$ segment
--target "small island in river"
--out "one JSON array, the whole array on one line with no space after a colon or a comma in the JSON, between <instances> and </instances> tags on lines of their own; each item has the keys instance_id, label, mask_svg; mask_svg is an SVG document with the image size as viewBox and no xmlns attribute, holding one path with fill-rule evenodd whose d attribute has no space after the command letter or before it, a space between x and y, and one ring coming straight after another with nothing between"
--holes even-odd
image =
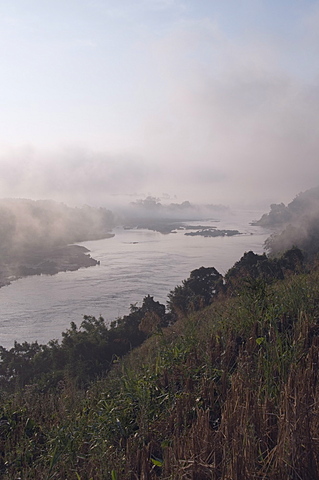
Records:
<instances>
[{"instance_id":1,"label":"small island in river","mask_svg":"<svg viewBox=\"0 0 319 480\"><path fill-rule=\"evenodd\" d=\"M185 230L184 235L191 236L216 237L220 237L240 235L242 234L237 230L231 230L219 229L215 226L207 225L192 225L178 219L173 221L165 219L158 219L155 221L145 220L135 224L126 225L125 229L131 229L135 228L140 229L146 229L158 232L164 234L176 233L176 231ZM218 222L216 219L214 222Z\"/></svg>"},{"instance_id":2,"label":"small island in river","mask_svg":"<svg viewBox=\"0 0 319 480\"><path fill-rule=\"evenodd\" d=\"M0 205L0 287L6 285L19 278L31 275L53 275L62 271L72 271L92 266L98 265L99 262L91 257L88 249L83 246L76 245L76 243L113 237L114 235L111 231L114 226L114 218L111 211L101 208L94 208L86 206L79 208L72 208L65 205L51 201L37 201L22 199L2 199Z\"/></svg>"},{"instance_id":3,"label":"small island in river","mask_svg":"<svg viewBox=\"0 0 319 480\"><path fill-rule=\"evenodd\" d=\"M228 237L237 235L241 235L241 233L237 230L219 230L214 227L210 227L212 228L204 228L200 230L198 230L194 232L186 232L185 235L190 236L194 236L213 237L223 237L227 236Z\"/></svg>"},{"instance_id":4,"label":"small island in river","mask_svg":"<svg viewBox=\"0 0 319 480\"><path fill-rule=\"evenodd\" d=\"M73 208L50 200L0 199L0 287L6 285L19 278L32 275L53 275L62 271L72 271L92 266L98 265L99 262L90 256L89 250L76 243L113 237L112 229L121 222L126 229L136 228L147 229L166 234L186 231L185 235L211 237L240 235L237 230L220 230L212 225L212 214L220 211L220 206L206 206L203 211L185 201L182 205L175 204L165 207L150 197L143 202L138 203L133 209L135 213L124 217L118 217L105 208L95 208L87 206Z\"/></svg>"},{"instance_id":5,"label":"small island in river","mask_svg":"<svg viewBox=\"0 0 319 480\"><path fill-rule=\"evenodd\" d=\"M131 223L126 222L128 223L123 227L128 230L136 228L137 229L145 229L158 232L164 234L176 233L176 231L181 230L191 230L202 229L211 230L218 228L214 226L192 225L186 224L184 220L178 219L175 220L162 218L161 219L151 220L147 219L135 221L131 221ZM218 222L218 219L213 221Z\"/></svg>"}]
</instances>

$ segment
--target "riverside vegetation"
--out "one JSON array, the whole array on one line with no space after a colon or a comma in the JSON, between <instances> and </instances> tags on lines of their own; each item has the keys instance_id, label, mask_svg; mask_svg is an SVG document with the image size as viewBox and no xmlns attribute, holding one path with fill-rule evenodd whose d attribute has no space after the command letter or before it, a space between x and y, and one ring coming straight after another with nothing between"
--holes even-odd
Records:
<instances>
[{"instance_id":1,"label":"riverside vegetation","mask_svg":"<svg viewBox=\"0 0 319 480\"><path fill-rule=\"evenodd\" d=\"M222 278L215 269L201 267L169 294L168 310L148 295L140 308L132 304L130 314L107 327L102 318L85 317L80 328L74 324L64 333L61 345L54 340L45 346L22 343L9 350L1 349L0 469L4 479L175 479L318 479L319 447L318 443L319 273L316 263L305 269L300 251L294 248L279 260L270 260L265 256L249 252Z\"/></svg>"},{"instance_id":2,"label":"riverside vegetation","mask_svg":"<svg viewBox=\"0 0 319 480\"><path fill-rule=\"evenodd\" d=\"M9 351L1 347L0 476L5 479L133 480L137 479L250 480L319 479L319 385L318 380L319 352L319 271L315 254L292 247L280 256L274 257L247 252L223 278L213 267L195 269L183 283L168 294L168 308L147 295L140 307L133 305L129 314L107 326L103 318L85 317L79 329L74 323L64 334L61 343L53 341L45 345L18 343Z\"/></svg>"}]
</instances>

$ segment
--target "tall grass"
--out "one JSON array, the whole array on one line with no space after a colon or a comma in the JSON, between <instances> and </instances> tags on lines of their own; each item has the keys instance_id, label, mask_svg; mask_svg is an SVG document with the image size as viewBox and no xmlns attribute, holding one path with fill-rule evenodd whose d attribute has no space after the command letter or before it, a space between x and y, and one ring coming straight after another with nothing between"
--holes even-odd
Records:
<instances>
[{"instance_id":1,"label":"tall grass","mask_svg":"<svg viewBox=\"0 0 319 480\"><path fill-rule=\"evenodd\" d=\"M134 480L138 479L205 480L283 480L313 480L319 477L319 402L318 379L319 355L319 290L318 273L298 275L272 285L256 282L245 283L235 297L218 300L204 310L180 319L173 325L156 334L120 362L116 362L107 377L92 384L86 391L80 390L66 377L55 392L43 393L34 384L11 395L3 394L0 420L1 474L4 479Z\"/></svg>"}]
</instances>

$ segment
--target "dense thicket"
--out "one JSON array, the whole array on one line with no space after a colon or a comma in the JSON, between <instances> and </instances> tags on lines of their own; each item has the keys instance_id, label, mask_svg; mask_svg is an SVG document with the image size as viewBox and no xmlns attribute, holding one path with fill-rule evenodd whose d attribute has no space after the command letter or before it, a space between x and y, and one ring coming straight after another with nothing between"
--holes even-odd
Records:
<instances>
[{"instance_id":1,"label":"dense thicket","mask_svg":"<svg viewBox=\"0 0 319 480\"><path fill-rule=\"evenodd\" d=\"M56 388L59 383L66 377L70 378L80 388L86 387L90 381L107 373L114 362L127 353L138 346L153 332L168 324L170 316L165 310L165 306L156 301L150 296L146 296L143 301L142 306L131 305L131 310L129 314L112 322L109 327L102 317L85 316L79 328L73 321L70 328L62 334L62 341L52 340L46 345L40 345L36 342L31 343L25 342L21 344L17 342L9 349L0 346L0 386L7 391L11 391L29 384L36 384L39 391L46 392Z\"/></svg>"}]
</instances>

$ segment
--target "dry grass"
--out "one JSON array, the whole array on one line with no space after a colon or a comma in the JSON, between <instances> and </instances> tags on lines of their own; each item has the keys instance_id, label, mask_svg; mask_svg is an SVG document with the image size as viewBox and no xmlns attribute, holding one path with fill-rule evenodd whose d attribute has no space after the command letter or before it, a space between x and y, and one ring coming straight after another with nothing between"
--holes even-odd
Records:
<instances>
[{"instance_id":1,"label":"dry grass","mask_svg":"<svg viewBox=\"0 0 319 480\"><path fill-rule=\"evenodd\" d=\"M273 331L268 340L269 345L259 345L256 341L256 325L252 329L251 335L243 345L238 346L235 337L228 337L224 346L219 336L208 342L211 362L225 372L232 372L230 376L222 375L217 382L210 378L201 378L196 385L189 379L184 381L183 388L170 411L166 412L165 425L158 425L147 445L137 447L135 440L131 439L126 453L129 466L122 478L154 479L158 478L180 480L280 480L284 479L299 480L314 480L318 478L319 450L319 393L318 388L319 338L316 324L301 312L290 339L289 368L278 368L278 355L273 354L277 347L279 333ZM265 367L263 363L266 359L276 387L265 383ZM161 468L155 467L151 460L153 454L163 459ZM155 441L160 437L159 431L169 439L169 443ZM272 353L274 361L272 365L268 360ZM165 378L167 386L173 380ZM190 366L185 365L186 372L190 372Z\"/></svg>"},{"instance_id":2,"label":"dry grass","mask_svg":"<svg viewBox=\"0 0 319 480\"><path fill-rule=\"evenodd\" d=\"M116 365L107 378L93 384L85 393L66 380L55 393L43 397L31 387L4 401L11 430L6 433L7 423L3 423L0 439L4 462L12 464L2 470L4 480L28 479L121 480L313 480L319 479L319 390L318 385L319 351L319 328L318 323L319 283L316 275L297 277L268 288L260 309L254 297L241 296L220 302L192 317L181 319L173 326L154 336ZM16 460L19 454L21 466Z\"/></svg>"}]
</instances>

